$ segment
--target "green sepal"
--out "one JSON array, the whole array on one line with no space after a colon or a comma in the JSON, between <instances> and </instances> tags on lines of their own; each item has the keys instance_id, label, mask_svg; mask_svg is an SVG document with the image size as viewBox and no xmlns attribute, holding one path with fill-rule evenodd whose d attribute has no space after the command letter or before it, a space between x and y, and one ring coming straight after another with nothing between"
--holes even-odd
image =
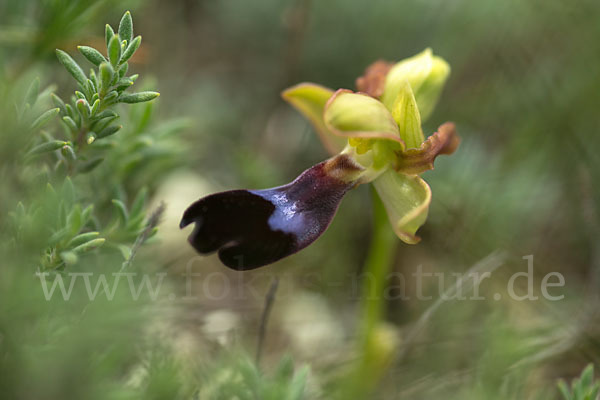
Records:
<instances>
[{"instance_id":1,"label":"green sepal","mask_svg":"<svg viewBox=\"0 0 600 400\"><path fill-rule=\"evenodd\" d=\"M423 122L427 119L433 110L441 93L445 82L450 72L450 68L447 62L441 58L433 55L429 48L414 56L399 62L392 67L387 75L383 94L381 97L382 102L391 110L400 90L407 80L413 91Z\"/></svg>"},{"instance_id":2,"label":"green sepal","mask_svg":"<svg viewBox=\"0 0 600 400\"><path fill-rule=\"evenodd\" d=\"M425 223L431 198L431 191L427 183L418 176L411 176L398 173L389 169L372 182L386 209L391 224L397 236L404 242L410 244L417 244L421 239L416 235L416 231Z\"/></svg>"},{"instance_id":3,"label":"green sepal","mask_svg":"<svg viewBox=\"0 0 600 400\"><path fill-rule=\"evenodd\" d=\"M336 154L340 152L346 144L346 140L332 134L328 130L323 119L323 115L326 103L335 92L331 89L312 83L302 83L291 87L282 92L282 98L290 104L309 120L320 137L324 145L331 154Z\"/></svg>"}]
</instances>

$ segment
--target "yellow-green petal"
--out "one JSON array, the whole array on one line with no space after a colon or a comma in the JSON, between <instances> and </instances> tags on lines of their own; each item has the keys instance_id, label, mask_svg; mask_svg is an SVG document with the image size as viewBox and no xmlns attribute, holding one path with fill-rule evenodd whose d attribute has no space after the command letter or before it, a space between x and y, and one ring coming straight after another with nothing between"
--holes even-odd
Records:
<instances>
[{"instance_id":1,"label":"yellow-green petal","mask_svg":"<svg viewBox=\"0 0 600 400\"><path fill-rule=\"evenodd\" d=\"M415 96L421 115L423 121L427 120L433 111L438 101L445 83L450 73L450 66L446 61L439 57L434 56L432 60L432 65L430 73L427 79L426 79L415 93Z\"/></svg>"},{"instance_id":2,"label":"yellow-green petal","mask_svg":"<svg viewBox=\"0 0 600 400\"><path fill-rule=\"evenodd\" d=\"M340 89L330 98L326 105L324 115L324 122L329 131L335 134L349 138L378 139L387 139L399 143L404 147L404 143L401 140L398 127L392 115L381 102L368 95L359 93L354 93L348 90Z\"/></svg>"},{"instance_id":3,"label":"yellow-green petal","mask_svg":"<svg viewBox=\"0 0 600 400\"><path fill-rule=\"evenodd\" d=\"M450 68L447 62L438 56L434 56L429 48L414 56L399 62L392 67L387 76L382 97L381 99L388 109L392 109L394 103L404 83L408 81L414 93L415 98L420 111L422 120L426 120L434 109L444 84L450 72Z\"/></svg>"},{"instance_id":4,"label":"yellow-green petal","mask_svg":"<svg viewBox=\"0 0 600 400\"><path fill-rule=\"evenodd\" d=\"M421 126L421 118L413 92L409 84L406 80L401 86L395 101L392 107L392 114L399 128L400 135L405 144L407 149L415 148L419 148L424 141L424 135Z\"/></svg>"},{"instance_id":5,"label":"yellow-green petal","mask_svg":"<svg viewBox=\"0 0 600 400\"><path fill-rule=\"evenodd\" d=\"M415 233L425 222L427 218L429 205L431 200L431 191L427 183L418 176L411 176L398 173L392 170L388 170L375 180L373 184L385 207L391 224L397 236L404 242L410 244L417 244L421 239Z\"/></svg>"},{"instance_id":6,"label":"yellow-green petal","mask_svg":"<svg viewBox=\"0 0 600 400\"><path fill-rule=\"evenodd\" d=\"M333 135L328 131L323 120L324 109L327 102L334 93L331 89L312 83L301 83L291 87L282 92L282 97L308 119L313 125L324 145L330 153L337 154L343 149L346 144L346 140Z\"/></svg>"}]
</instances>

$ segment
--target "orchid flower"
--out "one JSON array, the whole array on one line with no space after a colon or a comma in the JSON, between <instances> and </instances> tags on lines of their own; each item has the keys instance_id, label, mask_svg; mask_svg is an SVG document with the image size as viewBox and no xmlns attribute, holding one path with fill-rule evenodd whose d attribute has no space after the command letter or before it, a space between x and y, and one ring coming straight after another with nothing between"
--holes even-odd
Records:
<instances>
[{"instance_id":1,"label":"orchid flower","mask_svg":"<svg viewBox=\"0 0 600 400\"><path fill-rule=\"evenodd\" d=\"M184 212L180 228L195 222L195 227L188 240L199 253L206 254L217 251L220 259L226 266L238 270L248 270L272 263L305 248L323 234L329 225L344 195L351 189L361 184L372 183L381 199L397 236L406 243L415 244L421 239L415 233L426 220L432 191L419 174L433 168L434 159L440 154L451 154L460 143L453 123L444 123L426 141L420 124L433 110L450 70L446 62L427 49L420 54L394 64L378 61L371 65L356 82L358 93L343 88L335 91L313 83L301 83L284 91L281 96L312 122L332 157L308 169L292 182L284 186L261 190L234 190L213 194L196 201Z\"/></svg>"}]
</instances>

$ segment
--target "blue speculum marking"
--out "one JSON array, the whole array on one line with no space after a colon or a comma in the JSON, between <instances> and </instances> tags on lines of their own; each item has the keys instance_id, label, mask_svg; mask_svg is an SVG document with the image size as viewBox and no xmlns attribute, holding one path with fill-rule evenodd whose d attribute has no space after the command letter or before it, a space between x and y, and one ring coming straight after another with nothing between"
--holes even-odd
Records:
<instances>
[{"instance_id":1,"label":"blue speculum marking","mask_svg":"<svg viewBox=\"0 0 600 400\"><path fill-rule=\"evenodd\" d=\"M307 228L305 224L305 219L299 208L298 201L290 200L285 192L277 190L261 190L257 191L248 191L271 202L275 207L275 209L267 221L271 230L276 231L280 231L297 235Z\"/></svg>"}]
</instances>

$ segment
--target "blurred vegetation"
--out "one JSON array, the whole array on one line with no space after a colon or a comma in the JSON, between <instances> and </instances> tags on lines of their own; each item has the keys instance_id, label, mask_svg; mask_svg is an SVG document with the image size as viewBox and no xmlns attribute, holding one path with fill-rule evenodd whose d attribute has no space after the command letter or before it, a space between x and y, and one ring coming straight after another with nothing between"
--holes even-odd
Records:
<instances>
[{"instance_id":1,"label":"blurred vegetation","mask_svg":"<svg viewBox=\"0 0 600 400\"><path fill-rule=\"evenodd\" d=\"M292 84L308 80L334 88L351 88L366 66L377 59L398 60L430 47L452 65L452 74L436 110L423 130L430 132L447 120L455 121L463 142L456 155L437 160L435 170L424 174L433 191L433 203L418 246L399 244L393 257L396 277L388 282L387 323L375 337L384 362L371 398L542 399L593 398L593 373L588 368L575 386L557 385L559 377L571 382L589 363L600 364L600 206L599 106L600 102L600 5L595 1L382 1L337 0L177 1L6 0L0 3L0 252L0 388L3 398L325 399L345 396L360 328L361 271L372 232L370 194L362 187L347 196L327 234L303 252L269 267L240 274L224 270L215 257L197 258L176 225L187 204L212 191L239 187L262 188L283 184L327 155L308 123L280 100L279 91ZM75 46L105 47L104 24L115 26L128 8L144 42L129 62L129 72L141 75L134 87L159 91L162 97L149 103L115 105L122 130L89 146L104 160L88 173L72 174L55 168L57 161L72 155L62 147L31 159L26 153L46 140L71 141L59 116L33 122L52 107L51 92L68 101L78 86L54 55L55 49L63 49L88 72L90 65ZM134 286L163 283L158 298L145 290L134 300L124 277L111 300L100 294L90 301L81 274L68 302L56 294L47 302L37 272L49 272L48 285L59 275L68 283L68 272L115 274L125 265ZM425 272L446 274L445 287L497 250L506 256L479 288L486 301L439 300L438 281L426 280L424 292L431 300L417 300L412 275L420 265ZM528 270L524 256L534 255L536 301L513 301L506 296L506 283L514 273ZM260 366L247 357L255 352L265 294L274 275L281 279L266 332L264 352ZM566 296L561 301L544 301L538 288L548 272L561 272L566 286L552 291ZM161 202L167 204L156 234L146 241L157 220L154 212ZM408 301L398 296L399 276L405 276ZM81 251L77 246L99 238L106 241ZM202 275L191 282L182 275L189 268Z\"/></svg>"}]
</instances>

